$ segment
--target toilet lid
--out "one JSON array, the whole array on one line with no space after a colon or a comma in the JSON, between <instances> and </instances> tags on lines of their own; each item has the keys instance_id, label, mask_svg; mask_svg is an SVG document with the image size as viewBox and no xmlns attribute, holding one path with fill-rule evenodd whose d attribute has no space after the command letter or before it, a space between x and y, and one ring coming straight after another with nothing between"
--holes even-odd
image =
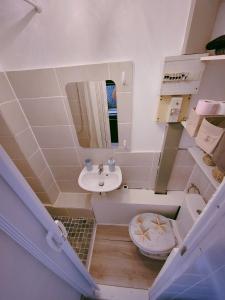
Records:
<instances>
[{"instance_id":1,"label":"toilet lid","mask_svg":"<svg viewBox=\"0 0 225 300\"><path fill-rule=\"evenodd\" d=\"M169 219L161 215L150 213L145 213L136 216L132 219L129 226L129 230L130 236L134 243L140 248L144 251L154 252L158 253L163 252L170 252L174 248L176 244L176 239L172 227L171 223Z\"/></svg>"}]
</instances>

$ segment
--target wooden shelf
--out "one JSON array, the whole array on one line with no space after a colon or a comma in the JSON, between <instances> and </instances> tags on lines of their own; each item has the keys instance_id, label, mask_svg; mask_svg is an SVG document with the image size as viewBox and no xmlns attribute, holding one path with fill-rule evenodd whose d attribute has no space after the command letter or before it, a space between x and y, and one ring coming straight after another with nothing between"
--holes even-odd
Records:
<instances>
[{"instance_id":1,"label":"wooden shelf","mask_svg":"<svg viewBox=\"0 0 225 300\"><path fill-rule=\"evenodd\" d=\"M225 55L212 55L210 56L205 56L200 58L201 61L212 61L225 60Z\"/></svg>"},{"instance_id":2,"label":"wooden shelf","mask_svg":"<svg viewBox=\"0 0 225 300\"><path fill-rule=\"evenodd\" d=\"M196 147L191 147L187 149L191 155L203 172L207 177L210 181L212 185L216 188L220 185L213 177L212 174L212 170L214 167L207 166L203 161L202 158L204 154L204 153L200 148Z\"/></svg>"}]
</instances>

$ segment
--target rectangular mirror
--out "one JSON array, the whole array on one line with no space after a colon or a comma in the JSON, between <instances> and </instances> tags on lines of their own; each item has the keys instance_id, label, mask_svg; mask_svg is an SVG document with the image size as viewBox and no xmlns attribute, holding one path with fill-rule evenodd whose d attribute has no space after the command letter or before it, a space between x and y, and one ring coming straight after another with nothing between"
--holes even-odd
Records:
<instances>
[{"instance_id":1,"label":"rectangular mirror","mask_svg":"<svg viewBox=\"0 0 225 300\"><path fill-rule=\"evenodd\" d=\"M108 80L104 81L68 82L65 87L74 125L80 146L87 148L117 148L119 143L118 136L118 122L117 103L116 86L113 80Z\"/></svg>"}]
</instances>

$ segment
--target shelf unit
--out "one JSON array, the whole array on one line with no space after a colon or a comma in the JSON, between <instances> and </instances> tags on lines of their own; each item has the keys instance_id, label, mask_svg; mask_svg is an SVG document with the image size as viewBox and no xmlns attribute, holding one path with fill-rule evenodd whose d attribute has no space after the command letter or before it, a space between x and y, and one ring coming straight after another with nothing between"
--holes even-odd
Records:
<instances>
[{"instance_id":1,"label":"shelf unit","mask_svg":"<svg viewBox=\"0 0 225 300\"><path fill-rule=\"evenodd\" d=\"M201 61L205 61L205 62L209 61L213 61L224 60L225 62L225 55L212 55L210 56L204 56L200 58Z\"/></svg>"},{"instance_id":2,"label":"shelf unit","mask_svg":"<svg viewBox=\"0 0 225 300\"><path fill-rule=\"evenodd\" d=\"M212 169L215 167L208 166L204 163L202 157L203 159L204 154L205 154L203 150L196 146L192 147L186 148L191 155L204 174L205 174L211 183L215 188L218 188L220 184L220 183L217 182L212 175ZM186 121L182 121L181 123L186 130Z\"/></svg>"},{"instance_id":3,"label":"shelf unit","mask_svg":"<svg viewBox=\"0 0 225 300\"><path fill-rule=\"evenodd\" d=\"M200 148L196 147L191 147L187 149L197 164L210 181L212 185L216 188L218 188L220 184L220 183L217 182L212 175L212 170L214 167L207 166L203 161L202 158L204 155L204 153Z\"/></svg>"}]
</instances>

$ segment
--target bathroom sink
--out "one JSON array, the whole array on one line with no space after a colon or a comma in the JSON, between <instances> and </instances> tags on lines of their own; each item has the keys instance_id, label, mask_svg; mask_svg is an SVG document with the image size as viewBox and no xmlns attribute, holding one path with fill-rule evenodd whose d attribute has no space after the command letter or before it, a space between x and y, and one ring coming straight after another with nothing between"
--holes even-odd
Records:
<instances>
[{"instance_id":1,"label":"bathroom sink","mask_svg":"<svg viewBox=\"0 0 225 300\"><path fill-rule=\"evenodd\" d=\"M85 190L92 192L108 192L112 191L116 189L121 185L122 179L122 175L120 167L116 166L114 172L110 172L107 164L103 166L103 170L101 174L99 173L99 169L97 165L93 165L93 167L92 171L87 171L86 167L82 170L78 179L78 182L79 186Z\"/></svg>"}]
</instances>

